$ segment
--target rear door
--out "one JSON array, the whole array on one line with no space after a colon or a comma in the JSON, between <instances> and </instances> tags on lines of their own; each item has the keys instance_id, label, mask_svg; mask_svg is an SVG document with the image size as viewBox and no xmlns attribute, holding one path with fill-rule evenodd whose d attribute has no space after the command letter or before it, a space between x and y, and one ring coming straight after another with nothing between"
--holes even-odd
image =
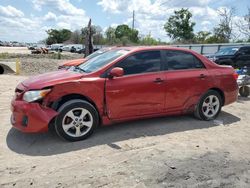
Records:
<instances>
[{"instance_id":1,"label":"rear door","mask_svg":"<svg viewBox=\"0 0 250 188\"><path fill-rule=\"evenodd\" d=\"M108 114L109 118L113 119L130 118L137 116L152 114L163 112L165 99L164 82L164 75L161 71L162 56L161 51L157 50L149 51L139 52L128 57L120 62L119 62L113 67L120 67L124 69L124 76L120 77L116 77L111 79L107 78L106 83L106 101L108 110Z\"/></svg>"},{"instance_id":2,"label":"rear door","mask_svg":"<svg viewBox=\"0 0 250 188\"><path fill-rule=\"evenodd\" d=\"M203 63L195 56L191 53L177 50L166 50L165 53L164 69L165 69L164 73L166 82L165 88L166 96L166 111L177 111L182 110L190 106L190 104L196 103L198 98L207 91L210 86L210 81L211 79L209 73L206 69Z\"/></svg>"}]
</instances>

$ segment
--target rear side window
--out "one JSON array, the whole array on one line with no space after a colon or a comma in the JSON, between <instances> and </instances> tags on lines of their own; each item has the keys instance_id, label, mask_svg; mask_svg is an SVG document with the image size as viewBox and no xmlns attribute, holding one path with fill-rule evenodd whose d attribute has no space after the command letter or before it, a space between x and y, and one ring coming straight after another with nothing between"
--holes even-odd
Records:
<instances>
[{"instance_id":1,"label":"rear side window","mask_svg":"<svg viewBox=\"0 0 250 188\"><path fill-rule=\"evenodd\" d=\"M166 62L164 66L164 69L167 70L175 70L192 69L196 69L205 68L203 64L200 60L190 53L186 52L178 51L166 51Z\"/></svg>"},{"instance_id":2,"label":"rear side window","mask_svg":"<svg viewBox=\"0 0 250 188\"><path fill-rule=\"evenodd\" d=\"M149 51L145 52L140 52L135 54L128 57L124 60L120 62L116 65L116 67L120 67L124 69L124 73L125 75L136 74L161 71L160 70L161 66L161 55L160 51Z\"/></svg>"}]
</instances>

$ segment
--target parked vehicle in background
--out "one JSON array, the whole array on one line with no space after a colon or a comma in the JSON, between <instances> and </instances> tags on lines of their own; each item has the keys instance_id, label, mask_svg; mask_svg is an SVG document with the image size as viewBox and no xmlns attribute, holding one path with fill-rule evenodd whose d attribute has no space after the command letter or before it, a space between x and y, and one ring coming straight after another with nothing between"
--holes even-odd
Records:
<instances>
[{"instance_id":1,"label":"parked vehicle in background","mask_svg":"<svg viewBox=\"0 0 250 188\"><path fill-rule=\"evenodd\" d=\"M227 105L236 101L238 94L238 87L236 81L234 68L230 67L217 65L201 55L189 50L177 48L163 47L131 47L115 48L88 60L84 63L78 66L65 70L57 71L35 76L20 83L15 90L15 97L11 103L12 114L11 121L12 125L17 129L24 132L42 132L47 131L50 126L54 127L59 136L70 141L76 141L84 139L91 135L99 125L108 125L117 122L168 115L193 113L198 119L205 120L211 120L217 117L221 110L222 106Z\"/></svg>"},{"instance_id":2,"label":"parked vehicle in background","mask_svg":"<svg viewBox=\"0 0 250 188\"><path fill-rule=\"evenodd\" d=\"M43 48L46 48L46 45L44 44L30 44L32 45L29 45L26 47L30 50L35 50Z\"/></svg>"},{"instance_id":3,"label":"parked vehicle in background","mask_svg":"<svg viewBox=\"0 0 250 188\"><path fill-rule=\"evenodd\" d=\"M65 51L70 52L71 46L69 45L64 46L62 47L62 51Z\"/></svg>"},{"instance_id":4,"label":"parked vehicle in background","mask_svg":"<svg viewBox=\"0 0 250 188\"><path fill-rule=\"evenodd\" d=\"M235 68L242 68L246 66L250 68L250 46L243 46L241 47L233 47L225 48L220 50L216 53L215 54L206 56L207 57L211 60L220 65L230 65L234 67Z\"/></svg>"},{"instance_id":5,"label":"parked vehicle in background","mask_svg":"<svg viewBox=\"0 0 250 188\"><path fill-rule=\"evenodd\" d=\"M62 51L67 51L68 52L75 53L79 50L83 49L83 45L81 44L68 44L70 45L66 45L62 47Z\"/></svg>"},{"instance_id":6,"label":"parked vehicle in background","mask_svg":"<svg viewBox=\"0 0 250 188\"><path fill-rule=\"evenodd\" d=\"M60 65L59 65L58 69L67 69L71 67L72 66L77 66L85 62L90 59L102 54L110 50L116 48L114 47L107 47L96 51L85 58L78 59L72 60L65 62Z\"/></svg>"},{"instance_id":7,"label":"parked vehicle in background","mask_svg":"<svg viewBox=\"0 0 250 188\"><path fill-rule=\"evenodd\" d=\"M62 49L64 45L62 44L53 44L50 46L51 47L47 49L50 51L56 51L59 52L57 51L62 52Z\"/></svg>"}]
</instances>

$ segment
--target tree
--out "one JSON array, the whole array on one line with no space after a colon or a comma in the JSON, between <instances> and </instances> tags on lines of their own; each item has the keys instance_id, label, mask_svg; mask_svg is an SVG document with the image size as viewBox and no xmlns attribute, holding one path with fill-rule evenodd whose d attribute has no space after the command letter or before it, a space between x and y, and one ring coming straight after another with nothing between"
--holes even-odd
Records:
<instances>
[{"instance_id":1,"label":"tree","mask_svg":"<svg viewBox=\"0 0 250 188\"><path fill-rule=\"evenodd\" d=\"M70 40L71 43L77 44L81 44L82 43L82 39L81 32L80 30L74 30L76 31L72 32Z\"/></svg>"},{"instance_id":2,"label":"tree","mask_svg":"<svg viewBox=\"0 0 250 188\"><path fill-rule=\"evenodd\" d=\"M91 34L93 38L93 43L96 44L103 44L104 42L104 38L102 32L102 28L99 26L91 25ZM83 37L85 38L86 34L87 36L88 27L84 27L82 30Z\"/></svg>"},{"instance_id":3,"label":"tree","mask_svg":"<svg viewBox=\"0 0 250 188\"><path fill-rule=\"evenodd\" d=\"M182 8L181 10L175 11L174 10L174 15L170 16L164 26L165 31L166 31L168 36L172 39L181 42L189 42L193 40L194 35L193 30L194 25L195 27L195 23L191 21L192 15L192 13L187 9Z\"/></svg>"},{"instance_id":4,"label":"tree","mask_svg":"<svg viewBox=\"0 0 250 188\"><path fill-rule=\"evenodd\" d=\"M128 25L124 24L120 25L118 25L115 30L115 37L119 39L124 39L126 38L132 42L136 43L136 41L137 43L139 39L138 36L138 30L130 28Z\"/></svg>"},{"instance_id":5,"label":"tree","mask_svg":"<svg viewBox=\"0 0 250 188\"><path fill-rule=\"evenodd\" d=\"M116 40L115 29L116 31L116 29L112 27L108 27L108 28L105 32L105 33L107 40L108 44L112 44L110 45L115 44Z\"/></svg>"},{"instance_id":6,"label":"tree","mask_svg":"<svg viewBox=\"0 0 250 188\"><path fill-rule=\"evenodd\" d=\"M104 42L104 37L102 32L102 28L99 26L93 26L95 31L95 32L93 36L93 40L94 44L99 44L100 45L104 44L105 40Z\"/></svg>"},{"instance_id":7,"label":"tree","mask_svg":"<svg viewBox=\"0 0 250 188\"><path fill-rule=\"evenodd\" d=\"M232 37L233 21L234 12L234 8L228 9L224 8L218 11L218 12L221 18L220 17L220 22L218 26L214 28L214 34L213 38L218 40L216 41L218 42L223 43L228 43Z\"/></svg>"},{"instance_id":8,"label":"tree","mask_svg":"<svg viewBox=\"0 0 250 188\"><path fill-rule=\"evenodd\" d=\"M247 40L250 41L250 8L248 8L248 13L244 16L244 20L245 21L236 23L236 25L242 35L243 34L245 37L246 35Z\"/></svg>"},{"instance_id":9,"label":"tree","mask_svg":"<svg viewBox=\"0 0 250 188\"><path fill-rule=\"evenodd\" d=\"M155 39L149 34L147 35L140 40L140 44L143 45L157 45L161 43Z\"/></svg>"},{"instance_id":10,"label":"tree","mask_svg":"<svg viewBox=\"0 0 250 188\"><path fill-rule=\"evenodd\" d=\"M62 43L70 39L71 35L72 32L70 30L66 29L57 30L55 29L51 29L46 31L48 35L48 38L46 40L46 44L50 45L56 43Z\"/></svg>"},{"instance_id":11,"label":"tree","mask_svg":"<svg viewBox=\"0 0 250 188\"><path fill-rule=\"evenodd\" d=\"M211 32L205 31L199 31L195 36L195 42L198 43L207 43L207 41L211 34Z\"/></svg>"}]
</instances>

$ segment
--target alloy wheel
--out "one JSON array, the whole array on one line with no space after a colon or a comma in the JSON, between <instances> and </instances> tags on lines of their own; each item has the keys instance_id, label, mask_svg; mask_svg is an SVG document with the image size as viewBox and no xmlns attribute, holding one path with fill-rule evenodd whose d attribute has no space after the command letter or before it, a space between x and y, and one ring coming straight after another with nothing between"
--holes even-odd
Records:
<instances>
[{"instance_id":1,"label":"alloy wheel","mask_svg":"<svg viewBox=\"0 0 250 188\"><path fill-rule=\"evenodd\" d=\"M62 127L65 133L70 136L75 137L80 137L88 133L88 132L91 128L93 125L93 118L91 114L87 109L83 108L74 108L67 112L64 117L62 123Z\"/></svg>"},{"instance_id":2,"label":"alloy wheel","mask_svg":"<svg viewBox=\"0 0 250 188\"><path fill-rule=\"evenodd\" d=\"M213 95L209 95L204 101L202 105L202 111L203 113L206 117L211 118L216 115L220 108L220 102L217 96Z\"/></svg>"}]
</instances>

